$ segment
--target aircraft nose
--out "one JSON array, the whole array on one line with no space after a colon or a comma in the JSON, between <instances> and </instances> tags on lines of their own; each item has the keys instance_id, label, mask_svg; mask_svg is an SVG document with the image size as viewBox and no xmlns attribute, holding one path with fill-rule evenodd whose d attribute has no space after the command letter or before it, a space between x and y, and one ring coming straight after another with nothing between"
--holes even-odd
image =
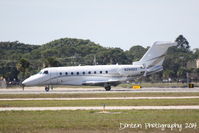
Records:
<instances>
[{"instance_id":1,"label":"aircraft nose","mask_svg":"<svg viewBox=\"0 0 199 133\"><path fill-rule=\"evenodd\" d=\"M43 77L36 75L34 75L26 79L22 82L22 85L26 86L30 86L39 85L40 83L41 81L42 83Z\"/></svg>"},{"instance_id":2,"label":"aircraft nose","mask_svg":"<svg viewBox=\"0 0 199 133\"><path fill-rule=\"evenodd\" d=\"M22 85L28 85L30 81L28 80L30 79L25 79L22 83Z\"/></svg>"},{"instance_id":3,"label":"aircraft nose","mask_svg":"<svg viewBox=\"0 0 199 133\"><path fill-rule=\"evenodd\" d=\"M34 84L36 80L35 81L35 77L31 76L33 77L30 77L26 79L22 82L22 85L29 86L33 85Z\"/></svg>"}]
</instances>

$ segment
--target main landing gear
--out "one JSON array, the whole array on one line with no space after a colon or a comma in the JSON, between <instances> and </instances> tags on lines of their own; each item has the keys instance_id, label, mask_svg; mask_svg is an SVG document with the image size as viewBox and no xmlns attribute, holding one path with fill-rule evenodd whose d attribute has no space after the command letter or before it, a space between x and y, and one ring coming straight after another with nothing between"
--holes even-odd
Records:
<instances>
[{"instance_id":1,"label":"main landing gear","mask_svg":"<svg viewBox=\"0 0 199 133\"><path fill-rule=\"evenodd\" d=\"M45 86L45 91L48 92L49 90L49 86Z\"/></svg>"},{"instance_id":2,"label":"main landing gear","mask_svg":"<svg viewBox=\"0 0 199 133\"><path fill-rule=\"evenodd\" d=\"M110 91L111 89L111 85L109 84L105 84L104 87L106 91Z\"/></svg>"},{"instance_id":3,"label":"main landing gear","mask_svg":"<svg viewBox=\"0 0 199 133\"><path fill-rule=\"evenodd\" d=\"M45 86L45 90L47 93L50 89L53 90L53 85L47 85L49 86Z\"/></svg>"}]
</instances>

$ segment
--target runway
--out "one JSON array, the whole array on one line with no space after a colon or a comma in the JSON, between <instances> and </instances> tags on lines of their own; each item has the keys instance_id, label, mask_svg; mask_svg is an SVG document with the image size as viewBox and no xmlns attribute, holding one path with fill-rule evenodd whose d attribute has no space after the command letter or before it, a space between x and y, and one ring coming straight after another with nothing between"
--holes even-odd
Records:
<instances>
[{"instance_id":1,"label":"runway","mask_svg":"<svg viewBox=\"0 0 199 133\"><path fill-rule=\"evenodd\" d=\"M133 93L154 92L177 92L199 92L199 88L198 87L196 88L154 88L156 87L148 88L135 89L129 88L124 88L114 87L110 90L112 91L105 91L104 88L56 88L52 90L48 91L50 92L45 92L43 87L33 87L29 88L25 88L25 90L22 90L22 88L6 89L0 89L0 94L66 94L83 93Z\"/></svg>"},{"instance_id":2,"label":"runway","mask_svg":"<svg viewBox=\"0 0 199 133\"><path fill-rule=\"evenodd\" d=\"M199 92L199 88L146 88L142 88L138 90L136 90L129 88L125 88L113 87L111 91L105 91L104 88L56 88L47 92L46 93L42 87L34 87L32 88L28 88L23 91L21 88L9 89L0 89L0 94L74 94L78 94L78 93L82 94L91 93L91 94L98 93L143 93L160 92L164 93L169 92L173 92L177 93L184 92ZM23 101L40 100L58 100L56 101L63 100L114 100L118 100L149 99L198 99L199 97L199 96L177 96L179 97L173 96L159 96L157 97L91 97L69 98L1 98L0 101L12 101L19 100ZM70 107L0 107L0 111L43 111L50 110L54 111L61 110L103 110L103 106L78 106L72 107L74 106ZM167 110L172 109L176 110L185 109L199 109L199 105L189 105L185 106L106 106L106 110L159 110Z\"/></svg>"},{"instance_id":3,"label":"runway","mask_svg":"<svg viewBox=\"0 0 199 133\"><path fill-rule=\"evenodd\" d=\"M88 107L8 107L0 108L0 111L45 111L49 110L53 111L64 110L103 110L103 107L101 106L90 106ZM106 111L109 110L174 110L191 109L195 109L193 110L197 109L197 110L199 109L199 105L195 105L193 106L107 106L105 107Z\"/></svg>"},{"instance_id":4,"label":"runway","mask_svg":"<svg viewBox=\"0 0 199 133\"><path fill-rule=\"evenodd\" d=\"M179 96L177 97L104 97L88 98L1 98L0 101L14 101L16 100L21 101L25 101L40 100L59 100L57 101L64 100L69 100L67 101L74 100L132 100L147 99L198 99L199 97L199 96Z\"/></svg>"}]
</instances>

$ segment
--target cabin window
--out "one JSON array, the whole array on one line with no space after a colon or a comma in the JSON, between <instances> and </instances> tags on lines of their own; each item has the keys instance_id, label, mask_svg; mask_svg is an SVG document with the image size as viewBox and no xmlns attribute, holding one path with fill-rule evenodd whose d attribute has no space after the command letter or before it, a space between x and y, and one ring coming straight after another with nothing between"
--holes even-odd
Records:
<instances>
[{"instance_id":1,"label":"cabin window","mask_svg":"<svg viewBox=\"0 0 199 133\"><path fill-rule=\"evenodd\" d=\"M94 74L96 74L96 71L94 71Z\"/></svg>"},{"instance_id":2,"label":"cabin window","mask_svg":"<svg viewBox=\"0 0 199 133\"><path fill-rule=\"evenodd\" d=\"M44 74L48 74L48 71L44 71Z\"/></svg>"},{"instance_id":3,"label":"cabin window","mask_svg":"<svg viewBox=\"0 0 199 133\"><path fill-rule=\"evenodd\" d=\"M71 72L71 75L73 75L73 72Z\"/></svg>"},{"instance_id":4,"label":"cabin window","mask_svg":"<svg viewBox=\"0 0 199 133\"><path fill-rule=\"evenodd\" d=\"M79 75L79 72L77 72L77 75Z\"/></svg>"},{"instance_id":5,"label":"cabin window","mask_svg":"<svg viewBox=\"0 0 199 133\"><path fill-rule=\"evenodd\" d=\"M68 75L67 71L66 73L65 71L65 75Z\"/></svg>"},{"instance_id":6,"label":"cabin window","mask_svg":"<svg viewBox=\"0 0 199 133\"><path fill-rule=\"evenodd\" d=\"M90 70L88 73L89 74L91 74Z\"/></svg>"},{"instance_id":7,"label":"cabin window","mask_svg":"<svg viewBox=\"0 0 199 133\"><path fill-rule=\"evenodd\" d=\"M106 71L106 74L108 74L108 71Z\"/></svg>"},{"instance_id":8,"label":"cabin window","mask_svg":"<svg viewBox=\"0 0 199 133\"><path fill-rule=\"evenodd\" d=\"M60 75L62 75L62 72L60 72Z\"/></svg>"},{"instance_id":9,"label":"cabin window","mask_svg":"<svg viewBox=\"0 0 199 133\"><path fill-rule=\"evenodd\" d=\"M83 76L85 73L86 72L83 72Z\"/></svg>"},{"instance_id":10,"label":"cabin window","mask_svg":"<svg viewBox=\"0 0 199 133\"><path fill-rule=\"evenodd\" d=\"M100 74L102 74L102 71L100 71Z\"/></svg>"}]
</instances>

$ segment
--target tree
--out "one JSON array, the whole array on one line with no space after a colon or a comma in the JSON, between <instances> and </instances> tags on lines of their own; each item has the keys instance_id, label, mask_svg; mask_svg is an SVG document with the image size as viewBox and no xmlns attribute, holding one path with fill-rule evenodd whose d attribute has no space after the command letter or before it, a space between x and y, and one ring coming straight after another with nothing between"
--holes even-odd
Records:
<instances>
[{"instance_id":1,"label":"tree","mask_svg":"<svg viewBox=\"0 0 199 133\"><path fill-rule=\"evenodd\" d=\"M166 56L165 60L163 64L164 69L163 76L169 77L167 76L168 72L173 74L169 74L170 76L170 78L175 79L173 78L178 79L180 76L181 78L185 77L187 69L187 63L192 60L194 59L194 57L193 52L188 48L190 48L189 43L183 35L179 35L176 39L175 41L178 43L177 47L173 47L169 48L169 49ZM168 71L165 71L166 70Z\"/></svg>"},{"instance_id":2,"label":"tree","mask_svg":"<svg viewBox=\"0 0 199 133\"><path fill-rule=\"evenodd\" d=\"M145 48L139 45L133 46L128 50L124 51L119 48L109 48L103 47L89 40L78 39L70 38L63 38L56 40L52 41L43 45L29 45L18 42L0 42L0 54L1 52L0 61L0 76L6 77L6 79L11 80L16 79L16 77L20 77L22 80L26 75L30 75L39 71L43 67L69 66L74 65L88 65L95 64L94 61L99 65L104 64L130 64L134 61L138 61L145 53L149 47ZM168 51L163 65L165 73L162 75L166 78L169 77L178 79L178 76L183 75L184 71L187 71L187 62L194 60L199 58L199 49L195 49L193 53L190 49L189 43L183 35L179 35L175 41L178 42L178 47L171 47ZM25 67L21 64L27 64L20 60L24 59L24 57L26 61L31 62L31 67ZM155 79L159 76L153 75L154 79ZM185 70L180 70L182 66Z\"/></svg>"},{"instance_id":3,"label":"tree","mask_svg":"<svg viewBox=\"0 0 199 133\"><path fill-rule=\"evenodd\" d=\"M144 55L147 50L147 47L146 49L143 47L139 45L138 45L131 47L129 51L126 51L126 55L129 57L131 61L136 61L140 60L143 55Z\"/></svg>"},{"instance_id":4,"label":"tree","mask_svg":"<svg viewBox=\"0 0 199 133\"><path fill-rule=\"evenodd\" d=\"M163 73L163 78L165 79L172 78L174 73L172 70L164 70Z\"/></svg>"},{"instance_id":5,"label":"tree","mask_svg":"<svg viewBox=\"0 0 199 133\"><path fill-rule=\"evenodd\" d=\"M182 79L186 78L186 75L187 69L183 67L180 67L177 72L177 76L180 80L181 77Z\"/></svg>"},{"instance_id":6,"label":"tree","mask_svg":"<svg viewBox=\"0 0 199 133\"><path fill-rule=\"evenodd\" d=\"M22 74L22 79L20 80L24 80L24 78L26 73L27 67L28 69L30 64L27 60L23 58L21 59L20 60L16 65L17 70L21 72Z\"/></svg>"},{"instance_id":7,"label":"tree","mask_svg":"<svg viewBox=\"0 0 199 133\"><path fill-rule=\"evenodd\" d=\"M194 59L198 59L199 57L199 48L195 48L194 51Z\"/></svg>"},{"instance_id":8,"label":"tree","mask_svg":"<svg viewBox=\"0 0 199 133\"><path fill-rule=\"evenodd\" d=\"M177 47L181 48L189 50L188 49L190 48L189 43L186 38L182 35L180 35L176 38L175 42L179 43L178 44Z\"/></svg>"},{"instance_id":9,"label":"tree","mask_svg":"<svg viewBox=\"0 0 199 133\"><path fill-rule=\"evenodd\" d=\"M57 67L61 65L59 61L52 57L48 57L50 58L45 59L44 63L45 67Z\"/></svg>"}]
</instances>

